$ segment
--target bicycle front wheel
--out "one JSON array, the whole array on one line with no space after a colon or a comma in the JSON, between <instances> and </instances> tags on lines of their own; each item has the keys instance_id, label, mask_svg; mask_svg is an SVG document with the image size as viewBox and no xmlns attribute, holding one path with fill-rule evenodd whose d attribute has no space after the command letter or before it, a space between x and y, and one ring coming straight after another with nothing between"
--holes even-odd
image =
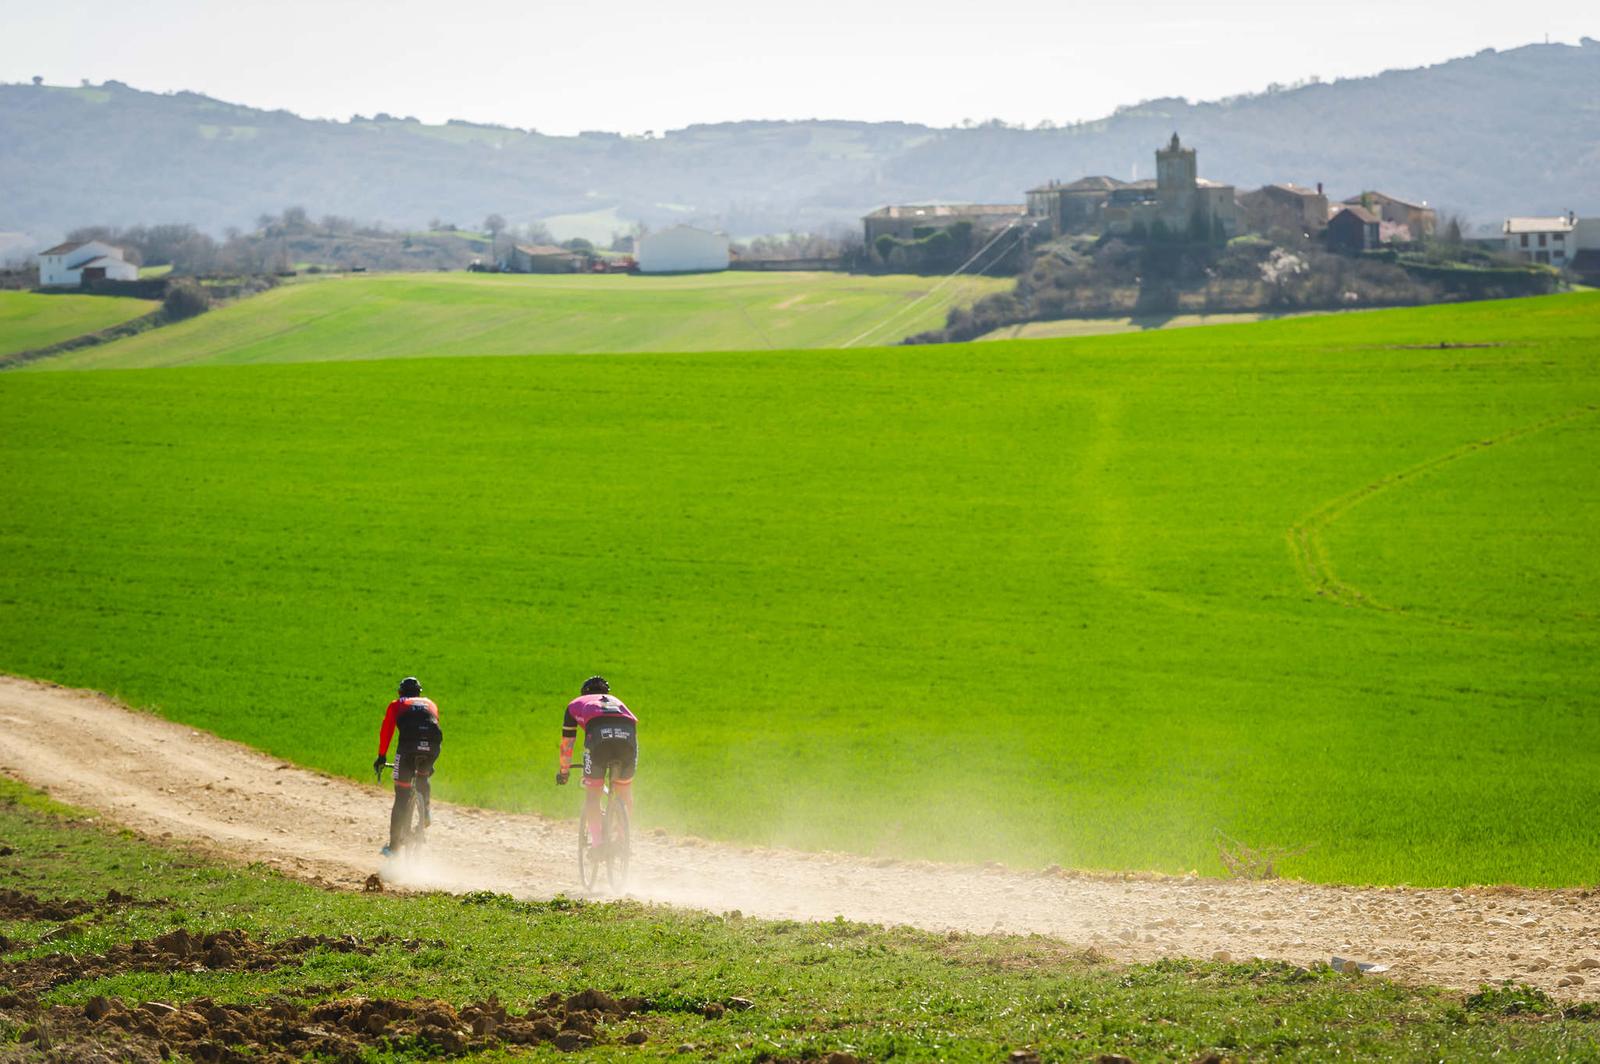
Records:
<instances>
[{"instance_id":1,"label":"bicycle front wheel","mask_svg":"<svg viewBox=\"0 0 1600 1064\"><path fill-rule=\"evenodd\" d=\"M591 845L586 815L580 815L578 822L578 867L581 884L585 890L592 890L598 878L600 867L600 863Z\"/></svg>"}]
</instances>

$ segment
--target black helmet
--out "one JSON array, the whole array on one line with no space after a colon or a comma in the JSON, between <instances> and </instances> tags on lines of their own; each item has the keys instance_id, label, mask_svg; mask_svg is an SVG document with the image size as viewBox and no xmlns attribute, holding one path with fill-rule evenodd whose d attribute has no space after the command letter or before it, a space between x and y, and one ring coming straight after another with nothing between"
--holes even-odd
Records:
<instances>
[{"instance_id":1,"label":"black helmet","mask_svg":"<svg viewBox=\"0 0 1600 1064\"><path fill-rule=\"evenodd\" d=\"M407 676L399 682L398 693L400 697L413 697L421 695L422 689L420 682L417 678Z\"/></svg>"},{"instance_id":2,"label":"black helmet","mask_svg":"<svg viewBox=\"0 0 1600 1064\"><path fill-rule=\"evenodd\" d=\"M611 692L608 681L602 676L595 675L584 681L581 690L581 695L604 694Z\"/></svg>"}]
</instances>

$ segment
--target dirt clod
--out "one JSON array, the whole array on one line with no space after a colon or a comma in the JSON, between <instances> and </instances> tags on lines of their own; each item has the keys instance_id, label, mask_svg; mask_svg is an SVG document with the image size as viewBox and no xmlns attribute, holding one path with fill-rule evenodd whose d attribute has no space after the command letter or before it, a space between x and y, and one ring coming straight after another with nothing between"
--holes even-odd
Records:
<instances>
[{"instance_id":1,"label":"dirt clod","mask_svg":"<svg viewBox=\"0 0 1600 1064\"><path fill-rule=\"evenodd\" d=\"M381 893L385 890L381 877L376 873L369 874L363 884L363 888L364 892Z\"/></svg>"},{"instance_id":2,"label":"dirt clod","mask_svg":"<svg viewBox=\"0 0 1600 1064\"><path fill-rule=\"evenodd\" d=\"M625 1011L623 1006L619 1001L602 991L591 989L587 989L571 996L565 1003L565 1008L569 1011L596 1011L611 1015L620 1015Z\"/></svg>"},{"instance_id":3,"label":"dirt clod","mask_svg":"<svg viewBox=\"0 0 1600 1064\"><path fill-rule=\"evenodd\" d=\"M42 900L23 892L8 888L0 889L0 918L14 920L69 921L93 911L94 903L81 900Z\"/></svg>"},{"instance_id":4,"label":"dirt clod","mask_svg":"<svg viewBox=\"0 0 1600 1064\"><path fill-rule=\"evenodd\" d=\"M715 1002L709 1002L703 1007L702 1012L705 1018L713 1020L720 1019L724 1016L726 1009L721 1003Z\"/></svg>"},{"instance_id":5,"label":"dirt clod","mask_svg":"<svg viewBox=\"0 0 1600 1064\"><path fill-rule=\"evenodd\" d=\"M648 1041L648 1033L642 1030L635 1030L628 1033L623 1040L625 1044L634 1045L641 1045Z\"/></svg>"},{"instance_id":6,"label":"dirt clod","mask_svg":"<svg viewBox=\"0 0 1600 1064\"><path fill-rule=\"evenodd\" d=\"M578 1050L592 1043L592 1038L572 1030L565 1030L558 1033L552 1042L557 1049L568 1052Z\"/></svg>"}]
</instances>

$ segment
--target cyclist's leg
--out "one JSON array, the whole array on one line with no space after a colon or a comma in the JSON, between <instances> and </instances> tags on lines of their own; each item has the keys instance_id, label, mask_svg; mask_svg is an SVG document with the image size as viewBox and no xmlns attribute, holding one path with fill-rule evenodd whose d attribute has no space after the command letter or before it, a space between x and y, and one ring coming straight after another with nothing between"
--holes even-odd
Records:
<instances>
[{"instance_id":1,"label":"cyclist's leg","mask_svg":"<svg viewBox=\"0 0 1600 1064\"><path fill-rule=\"evenodd\" d=\"M407 751L397 750L393 775L394 785L394 798L391 814L389 848L397 852L409 828L408 822L412 798L413 758Z\"/></svg>"},{"instance_id":2,"label":"cyclist's leg","mask_svg":"<svg viewBox=\"0 0 1600 1064\"><path fill-rule=\"evenodd\" d=\"M424 827L431 825L431 778L438 755L437 751L427 755L417 754L416 759L415 786L417 796L421 803L422 818Z\"/></svg>"},{"instance_id":3,"label":"cyclist's leg","mask_svg":"<svg viewBox=\"0 0 1600 1064\"><path fill-rule=\"evenodd\" d=\"M633 796L632 785L636 770L637 756L636 744L630 743L626 751L621 753L611 764L611 784L613 792L621 799L631 821L633 813Z\"/></svg>"},{"instance_id":4,"label":"cyclist's leg","mask_svg":"<svg viewBox=\"0 0 1600 1064\"><path fill-rule=\"evenodd\" d=\"M585 801L583 813L584 821L588 829L591 845L598 846L602 843L602 820L601 797L605 782L605 765L597 762L593 752L586 742L583 757L582 784L585 790Z\"/></svg>"}]
</instances>

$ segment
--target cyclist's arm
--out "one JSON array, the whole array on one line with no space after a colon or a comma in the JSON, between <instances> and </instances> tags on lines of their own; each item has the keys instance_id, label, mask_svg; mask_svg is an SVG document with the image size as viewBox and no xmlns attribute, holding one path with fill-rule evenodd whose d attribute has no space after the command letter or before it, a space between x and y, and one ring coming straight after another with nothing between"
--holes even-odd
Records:
<instances>
[{"instance_id":1,"label":"cyclist's arm","mask_svg":"<svg viewBox=\"0 0 1600 1064\"><path fill-rule=\"evenodd\" d=\"M384 719L380 729L378 752L380 757L386 756L388 748L396 727L398 700L388 705Z\"/></svg>"},{"instance_id":2,"label":"cyclist's arm","mask_svg":"<svg viewBox=\"0 0 1600 1064\"><path fill-rule=\"evenodd\" d=\"M563 773L569 772L571 767L578 725L569 707L564 717L558 764L559 770Z\"/></svg>"}]
</instances>

